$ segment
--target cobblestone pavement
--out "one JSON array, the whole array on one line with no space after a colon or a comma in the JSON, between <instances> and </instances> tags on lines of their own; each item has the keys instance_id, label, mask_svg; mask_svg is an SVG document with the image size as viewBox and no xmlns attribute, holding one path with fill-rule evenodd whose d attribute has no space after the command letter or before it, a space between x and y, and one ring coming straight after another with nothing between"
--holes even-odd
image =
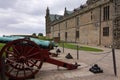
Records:
<instances>
[{"instance_id":1,"label":"cobblestone pavement","mask_svg":"<svg viewBox=\"0 0 120 80\"><path fill-rule=\"evenodd\" d=\"M104 50L103 52L99 52L79 51L79 60L77 60L77 51L75 50L68 49L64 49L64 53L63 52L61 53L60 54L57 58L53 57L51 57L62 61L63 61L71 63L75 63L76 62L80 64L81 65L78 69L74 70L67 70L61 67L60 66L58 70L58 67L56 65L48 64L49 63L44 63L42 67L39 72L39 73L36 74L35 79L32 80L120 80L120 71L119 73L120 69L120 50L115 50L117 66L117 77L114 75L112 55L111 49L105 48L100 48ZM103 73L94 74L89 71L89 68L94 64L98 64L98 66L99 66L103 69ZM70 53L72 55L74 59L65 59L65 56L68 54L66 53ZM61 48L60 48L61 52L63 49Z\"/></svg>"}]
</instances>

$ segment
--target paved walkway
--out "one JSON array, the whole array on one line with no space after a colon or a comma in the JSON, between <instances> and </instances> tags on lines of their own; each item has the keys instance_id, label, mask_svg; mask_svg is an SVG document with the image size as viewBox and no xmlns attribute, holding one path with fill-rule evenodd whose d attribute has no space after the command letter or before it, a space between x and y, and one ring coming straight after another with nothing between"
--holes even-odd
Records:
<instances>
[{"instance_id":1,"label":"paved walkway","mask_svg":"<svg viewBox=\"0 0 120 80\"><path fill-rule=\"evenodd\" d=\"M74 70L67 70L61 67L59 67L59 70L58 70L56 65L48 64L49 63L44 63L38 74L36 74L36 78L32 80L120 80L120 71L119 73L120 69L120 50L115 50L117 65L117 76L118 74L117 78L114 74L113 65L112 54L111 49L107 48L100 48L104 50L104 52L99 52L79 51L79 60L77 60L77 51L75 50L68 49L64 49L64 53L63 52L56 58L54 59L56 59L67 62L71 63L75 63L76 62L80 64L81 65L78 69ZM94 64L98 64L98 66L99 66L103 69L103 73L95 74L91 73L89 70L89 68ZM75 59L67 59L64 57L68 54L66 53L70 53L73 57ZM63 49L61 48L60 48L61 52Z\"/></svg>"}]
</instances>

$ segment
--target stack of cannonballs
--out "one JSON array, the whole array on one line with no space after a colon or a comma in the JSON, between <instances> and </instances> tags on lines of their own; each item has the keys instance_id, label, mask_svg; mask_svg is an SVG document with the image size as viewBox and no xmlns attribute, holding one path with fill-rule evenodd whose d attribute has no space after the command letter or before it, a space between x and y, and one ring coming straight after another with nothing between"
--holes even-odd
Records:
<instances>
[{"instance_id":1,"label":"stack of cannonballs","mask_svg":"<svg viewBox=\"0 0 120 80\"><path fill-rule=\"evenodd\" d=\"M95 64L88 70L94 73L103 73L103 70L96 64Z\"/></svg>"}]
</instances>

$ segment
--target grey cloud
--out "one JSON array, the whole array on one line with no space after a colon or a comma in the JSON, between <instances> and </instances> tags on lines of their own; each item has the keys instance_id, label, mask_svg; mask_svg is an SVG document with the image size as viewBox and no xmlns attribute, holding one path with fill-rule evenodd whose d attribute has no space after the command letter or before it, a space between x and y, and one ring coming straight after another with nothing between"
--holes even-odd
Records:
<instances>
[{"instance_id":1,"label":"grey cloud","mask_svg":"<svg viewBox=\"0 0 120 80\"><path fill-rule=\"evenodd\" d=\"M51 13L55 13L55 14L59 12L63 12L61 11L65 12L64 11L65 6L67 9L71 11L75 8L79 7L81 4L85 4L86 0L70 0L72 1L68 0L56 0L54 5L51 5L50 8Z\"/></svg>"},{"instance_id":2,"label":"grey cloud","mask_svg":"<svg viewBox=\"0 0 120 80\"><path fill-rule=\"evenodd\" d=\"M5 8L14 7L14 3L15 4L17 0L0 0L0 8Z\"/></svg>"},{"instance_id":3,"label":"grey cloud","mask_svg":"<svg viewBox=\"0 0 120 80\"><path fill-rule=\"evenodd\" d=\"M40 32L45 34L45 14L47 13L45 13L47 6L50 8L50 12L54 14L56 14L64 12L64 8L67 7L68 10L72 10L77 7L78 7L87 0L70 0L72 1L68 0L0 0L0 35L9 34L25 34L40 33Z\"/></svg>"}]
</instances>

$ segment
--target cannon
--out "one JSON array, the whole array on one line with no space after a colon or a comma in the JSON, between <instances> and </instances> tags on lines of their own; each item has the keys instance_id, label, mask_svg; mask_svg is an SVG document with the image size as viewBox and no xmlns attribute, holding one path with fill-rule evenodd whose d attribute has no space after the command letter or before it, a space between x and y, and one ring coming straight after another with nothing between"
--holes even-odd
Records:
<instances>
[{"instance_id":1,"label":"cannon","mask_svg":"<svg viewBox=\"0 0 120 80\"><path fill-rule=\"evenodd\" d=\"M42 40L35 38L30 37L16 36L3 36L5 37L0 37L0 43L6 43L10 42L14 40L21 39L27 39L34 42L39 46L42 48L47 49L54 49L52 48L58 45L54 43L56 42L44 40Z\"/></svg>"},{"instance_id":2,"label":"cannon","mask_svg":"<svg viewBox=\"0 0 120 80\"><path fill-rule=\"evenodd\" d=\"M2 57L5 57L5 67L7 68L5 72L6 76L7 76L13 79L18 80L22 80L27 79L35 75L41 68L44 62L45 62L59 66L66 68L69 70L77 69L78 65L74 64L68 63L54 59L50 56L50 54L49 49L45 49L40 47L37 43L31 40L25 39L21 39L23 38L15 40L5 43L7 44L1 49L0 54L0 70L1 68L1 64L2 66L1 61Z\"/></svg>"}]
</instances>

